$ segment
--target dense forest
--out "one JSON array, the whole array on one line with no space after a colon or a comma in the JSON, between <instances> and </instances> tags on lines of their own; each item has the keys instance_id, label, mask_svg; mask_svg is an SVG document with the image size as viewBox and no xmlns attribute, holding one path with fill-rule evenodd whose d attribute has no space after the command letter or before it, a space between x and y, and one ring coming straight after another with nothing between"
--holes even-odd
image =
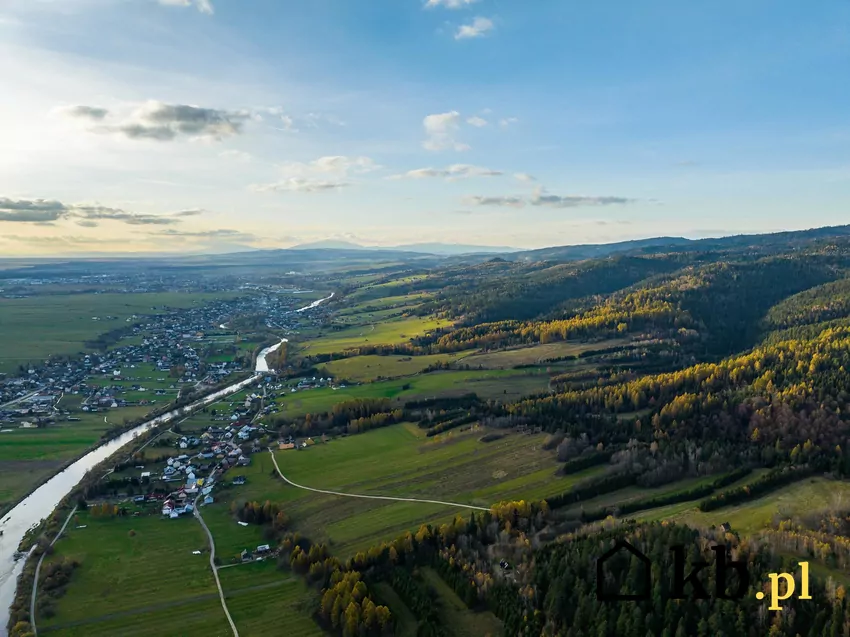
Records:
<instances>
[{"instance_id":1,"label":"dense forest","mask_svg":"<svg viewBox=\"0 0 850 637\"><path fill-rule=\"evenodd\" d=\"M311 566L315 560L293 554L291 564L324 582L320 619L344 634L375 634L392 628L394 619L375 619L383 583L388 583L419 621L418 635L452 635L435 610L437 602L422 569L438 574L474 612L492 612L503 622L505 635L615 636L849 635L850 611L842 583L821 574L811 579L812 602L791 598L782 612L771 611L751 593L741 599L673 600L669 576L683 559L688 572L700 559L713 564L720 544L728 558L746 564L751 591L767 591L768 573L793 572L806 557L835 570L850 565L850 517L846 510L812 511L809 517L775 519L759 533L743 536L728 528L695 528L673 523L636 523L629 515L682 503L704 513L742 505L804 480L850 479L850 239L817 233L808 238L779 234L763 241L683 244L682 250L657 245L581 261L559 261L553 252L538 260L519 257L445 267L405 281L393 293L428 293L427 299L405 312L448 319L447 325L394 344L374 343L299 359L302 368L364 354L412 356L460 352L496 353L560 343L579 346L515 368L534 367L549 374L549 391L512 400L482 399L474 393L399 402L380 398L341 402L329 412L273 421L284 434L357 433L403 421L416 422L428 438L454 435L479 421L496 440L511 429L547 432L541 452L556 454L562 475L591 474L543 502L504 503L483 514L421 529L357 554L352 560ZM654 565L649 598L640 602L602 603L596 598L596 559L624 539L645 553ZM604 588L631 589L640 581L639 563L619 554L606 565ZM704 589L723 595L737 588L734 575L719 585L711 568L688 592ZM620 501L587 502L627 489L658 489ZM462 362L424 366L421 375L470 368Z\"/></svg>"}]
</instances>

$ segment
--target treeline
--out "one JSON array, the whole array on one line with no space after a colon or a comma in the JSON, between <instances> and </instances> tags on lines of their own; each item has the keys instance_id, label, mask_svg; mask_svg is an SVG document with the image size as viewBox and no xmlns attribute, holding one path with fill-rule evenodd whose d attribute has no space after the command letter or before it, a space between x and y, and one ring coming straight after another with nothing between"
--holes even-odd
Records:
<instances>
[{"instance_id":1,"label":"treeline","mask_svg":"<svg viewBox=\"0 0 850 637\"><path fill-rule=\"evenodd\" d=\"M283 435L315 435L329 433L336 435L347 433L358 433L400 422L405 418L403 408L393 408L392 401L386 398L359 398L338 403L328 412L315 414L309 413L302 419L294 421L283 415L267 419L270 426L277 426Z\"/></svg>"},{"instance_id":2,"label":"treeline","mask_svg":"<svg viewBox=\"0 0 850 637\"><path fill-rule=\"evenodd\" d=\"M753 470L748 467L741 467L722 476L708 484L665 494L626 501L614 506L602 507L588 511L582 511L581 519L585 522L591 522L603 519L611 515L623 516L636 512L683 502L693 501L710 495L716 490L743 478Z\"/></svg>"},{"instance_id":3,"label":"treeline","mask_svg":"<svg viewBox=\"0 0 850 637\"><path fill-rule=\"evenodd\" d=\"M289 523L289 518L280 505L266 500L263 504L257 501L240 503L235 501L231 503L231 513L235 515L240 521L256 525L272 524L275 531L282 531L286 529Z\"/></svg>"},{"instance_id":4,"label":"treeline","mask_svg":"<svg viewBox=\"0 0 850 637\"><path fill-rule=\"evenodd\" d=\"M608 474L597 478L591 478L578 484L567 492L547 498L548 505L553 509L564 507L589 499L610 493L636 484L638 475L630 471L626 471Z\"/></svg>"},{"instance_id":5,"label":"treeline","mask_svg":"<svg viewBox=\"0 0 850 637\"><path fill-rule=\"evenodd\" d=\"M604 451L595 451L581 455L580 457L567 461L560 469L558 473L562 475L569 475L580 472L592 467L608 463L613 455L613 450L608 450Z\"/></svg>"},{"instance_id":6,"label":"treeline","mask_svg":"<svg viewBox=\"0 0 850 637\"><path fill-rule=\"evenodd\" d=\"M814 473L814 468L807 465L801 466L789 466L777 467L749 484L722 492L704 500L699 503L699 509L705 512L714 510L723 507L754 499L764 494L796 481L800 480Z\"/></svg>"},{"instance_id":7,"label":"treeline","mask_svg":"<svg viewBox=\"0 0 850 637\"><path fill-rule=\"evenodd\" d=\"M438 424L427 429L426 437L433 437L442 433L461 426L475 422L480 418L475 414L468 414L468 415L457 417Z\"/></svg>"}]
</instances>

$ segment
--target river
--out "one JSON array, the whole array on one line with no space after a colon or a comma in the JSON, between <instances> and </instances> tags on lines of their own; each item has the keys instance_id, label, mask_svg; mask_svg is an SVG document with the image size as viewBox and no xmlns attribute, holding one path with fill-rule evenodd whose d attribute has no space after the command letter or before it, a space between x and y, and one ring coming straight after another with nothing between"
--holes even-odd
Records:
<instances>
[{"instance_id":1,"label":"river","mask_svg":"<svg viewBox=\"0 0 850 637\"><path fill-rule=\"evenodd\" d=\"M178 417L186 415L227 395L237 392L260 379L262 373L270 371L265 357L288 339L282 339L280 343L264 349L258 355L253 376L220 390L184 407L173 410L144 423L93 450L44 483L6 514L0 522L0 585L0 637L7 637L8 610L14 598L18 578L26 561L22 558L16 560L17 548L27 531L49 515L59 503L82 479L88 470L105 460L138 435L157 425L169 422ZM328 297L294 311L301 312L314 308L333 297L333 293Z\"/></svg>"}]
</instances>

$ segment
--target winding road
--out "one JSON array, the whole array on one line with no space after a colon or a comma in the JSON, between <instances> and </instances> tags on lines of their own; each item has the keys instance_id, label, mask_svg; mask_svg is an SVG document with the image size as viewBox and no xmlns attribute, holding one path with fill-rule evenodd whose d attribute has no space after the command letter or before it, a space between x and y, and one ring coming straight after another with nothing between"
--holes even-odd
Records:
<instances>
[{"instance_id":1,"label":"winding road","mask_svg":"<svg viewBox=\"0 0 850 637\"><path fill-rule=\"evenodd\" d=\"M317 489L297 484L286 477L281 471L279 467L273 451L270 447L269 449L275 468L282 479L294 487L313 492L332 495L347 497L405 502L429 503L475 510L490 511L489 508L459 503L425 499L396 497L390 496L368 495L344 493L334 491Z\"/></svg>"},{"instance_id":2,"label":"winding road","mask_svg":"<svg viewBox=\"0 0 850 637\"><path fill-rule=\"evenodd\" d=\"M239 637L238 631L227 606L224 593L220 581L217 567L215 563L215 546L214 539L200 512L198 504L201 494L199 493L194 502L193 512L207 535L210 547L210 564L215 580L222 607L232 630L234 637Z\"/></svg>"}]
</instances>

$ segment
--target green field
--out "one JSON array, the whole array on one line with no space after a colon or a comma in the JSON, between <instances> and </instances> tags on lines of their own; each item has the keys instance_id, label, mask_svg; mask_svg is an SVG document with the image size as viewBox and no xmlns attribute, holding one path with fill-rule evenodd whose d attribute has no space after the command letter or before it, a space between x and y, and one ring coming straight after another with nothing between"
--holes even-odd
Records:
<instances>
[{"instance_id":1,"label":"green field","mask_svg":"<svg viewBox=\"0 0 850 637\"><path fill-rule=\"evenodd\" d=\"M350 493L440 500L486 507L497 501L528 496L540 498L563 492L577 482L597 473L598 468L567 477L555 477L556 462L552 453L540 449L544 436L512 434L490 444L478 441L486 430L447 433L439 439L425 439L423 431L408 423L321 443L303 451L277 451L276 456L282 471L293 481L306 486ZM226 487L216 492L216 503L203 508L203 516L216 539L217 553L226 565L242 551L266 542L262 528L238 525L230 511L230 502L270 500L281 505L291 519L291 528L316 541L328 541L334 554L344 558L381 540L393 538L424 523L447 521L458 514L469 515L469 509L427 503L382 501L318 494L290 486L270 473L273 466L268 451L253 455L250 466L229 471L227 481L240 474L246 477L247 485Z\"/></svg>"},{"instance_id":2,"label":"green field","mask_svg":"<svg viewBox=\"0 0 850 637\"><path fill-rule=\"evenodd\" d=\"M219 577L227 600L228 608L241 637L261 637L283 633L297 637L322 636L323 632L306 610L317 593L307 587L301 578L278 570L273 560L269 560L219 569Z\"/></svg>"},{"instance_id":3,"label":"green field","mask_svg":"<svg viewBox=\"0 0 850 637\"><path fill-rule=\"evenodd\" d=\"M218 299L235 297L234 293L175 293L120 294L114 293L96 294L92 293L37 296L19 299L0 299L0 333L4 339L0 352L0 372L14 372L19 365L41 361L52 355L72 355L85 350L84 342L113 329L128 325L126 319L134 314L141 315L160 312L165 308L185 308Z\"/></svg>"},{"instance_id":4,"label":"green field","mask_svg":"<svg viewBox=\"0 0 850 637\"><path fill-rule=\"evenodd\" d=\"M38 619L40 631L70 635L108 634L117 626L131 626L137 635L167 635L176 620L187 634L225 634L226 619L217 598L216 588L210 567L206 536L197 521L191 517L168 521L155 516L103 519L80 512L56 545L53 559L64 557L78 560L81 565L75 572L66 593L56 601L56 617ZM202 555L192 555L194 550L202 550Z\"/></svg>"},{"instance_id":5,"label":"green field","mask_svg":"<svg viewBox=\"0 0 850 637\"><path fill-rule=\"evenodd\" d=\"M697 527L707 527L725 522L729 522L734 530L742 534L751 534L756 533L769 525L775 516L792 517L804 513L810 513L831 508L839 507L850 499L850 482L830 480L823 478L812 478L789 485L751 501L706 512L699 511L694 502L678 504L642 512L633 516L638 519L655 520L665 519Z\"/></svg>"},{"instance_id":6,"label":"green field","mask_svg":"<svg viewBox=\"0 0 850 637\"><path fill-rule=\"evenodd\" d=\"M328 363L319 367L320 371L325 371L337 379L341 379L357 382L370 382L380 377L385 379L413 375L432 365L445 362L452 363L463 361L473 351L448 354L442 354L418 356L388 356L366 355L342 359Z\"/></svg>"},{"instance_id":7,"label":"green field","mask_svg":"<svg viewBox=\"0 0 850 637\"><path fill-rule=\"evenodd\" d=\"M554 476L557 463L552 453L541 449L544 436L512 434L492 443L479 442L486 430L448 433L438 439L426 439L416 425L402 424L319 444L304 451L275 452L281 469L288 478L303 486L366 495L385 495L447 501L486 507L499 500L523 497L526 492L542 498L562 492L578 481L592 475L592 471L565 477ZM276 481L277 497L291 517L295 529L316 540L329 541L335 555L346 557L381 540L393 538L422 524L448 520L459 514L468 516L469 509L426 503L381 501L311 493ZM256 468L255 481L262 481L266 474L264 465Z\"/></svg>"},{"instance_id":8,"label":"green field","mask_svg":"<svg viewBox=\"0 0 850 637\"><path fill-rule=\"evenodd\" d=\"M412 337L422 335L439 327L445 327L449 325L448 321L436 319L429 317L408 317L378 322L370 325L366 324L357 325L339 330L326 330L315 339L309 341L297 343L296 348L298 353L308 355L332 353L367 345L392 344L405 342Z\"/></svg>"},{"instance_id":9,"label":"green field","mask_svg":"<svg viewBox=\"0 0 850 637\"><path fill-rule=\"evenodd\" d=\"M336 317L343 317L353 315L369 315L370 313L393 309L400 311L405 311L420 304L431 295L423 292L419 293L396 296L390 296L368 300L361 300L347 306L336 313ZM358 293L356 292L347 298L348 302L358 299Z\"/></svg>"},{"instance_id":10,"label":"green field","mask_svg":"<svg viewBox=\"0 0 850 637\"><path fill-rule=\"evenodd\" d=\"M543 360L570 356L577 356L585 352L623 346L629 342L625 339L610 339L604 341L594 342L566 341L514 348L499 351L476 354L465 359L464 363L476 367L480 365L487 369L502 368L508 368L518 365L529 365L539 363Z\"/></svg>"},{"instance_id":11,"label":"green field","mask_svg":"<svg viewBox=\"0 0 850 637\"><path fill-rule=\"evenodd\" d=\"M288 393L278 401L284 414L291 418L311 413L320 413L328 411L337 403L358 398L392 398L401 406L405 401L442 396L456 396L475 392L481 399L496 398L503 400L515 399L529 394L547 391L549 378L545 373L534 370L508 370L456 371L452 370L428 373L413 377L345 387L340 389L320 388Z\"/></svg>"}]
</instances>

